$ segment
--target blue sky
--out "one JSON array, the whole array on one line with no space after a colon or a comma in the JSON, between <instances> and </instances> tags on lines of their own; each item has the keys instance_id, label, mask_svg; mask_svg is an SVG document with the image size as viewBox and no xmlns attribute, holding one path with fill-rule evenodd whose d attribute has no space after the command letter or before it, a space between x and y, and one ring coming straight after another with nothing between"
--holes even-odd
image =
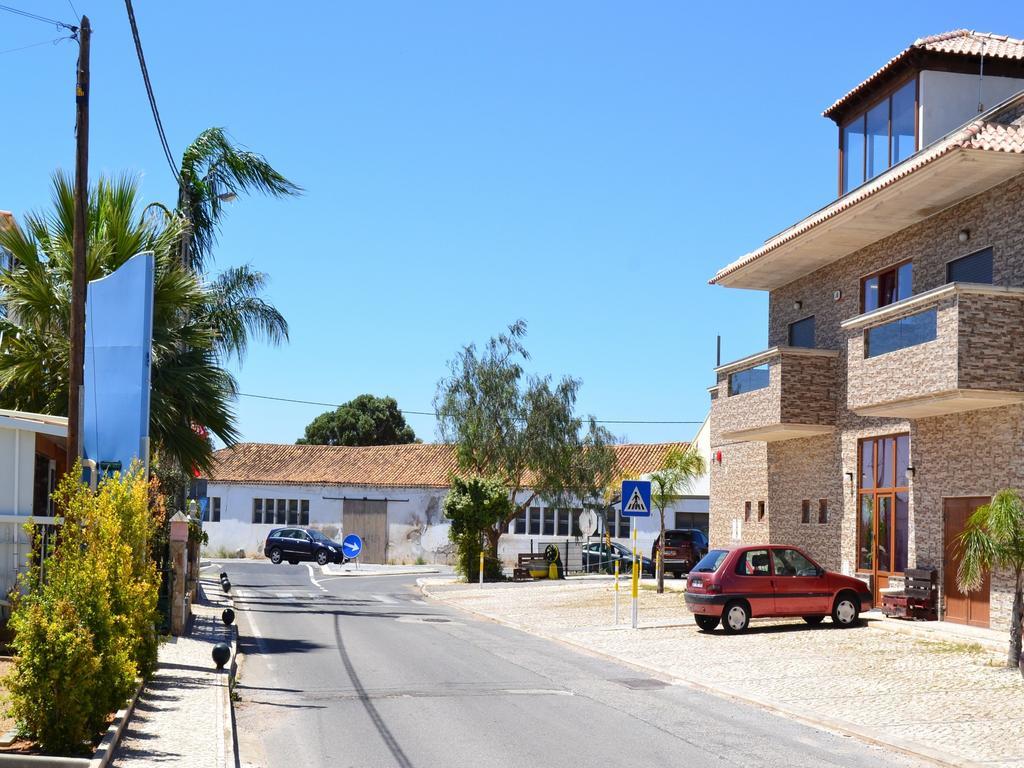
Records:
<instances>
[{"instance_id":1,"label":"blue sky","mask_svg":"<svg viewBox=\"0 0 1024 768\"><path fill-rule=\"evenodd\" d=\"M254 348L238 373L241 392L338 403L365 392L393 395L406 410L428 410L446 363L464 342L482 341L519 317L527 319L533 371L582 378L581 410L602 419L701 420L707 411L717 333L728 361L766 345L766 295L707 286L715 270L835 197L837 129L819 112L918 37L961 27L1024 36L1024 6L1017 4L867 3L855 15L822 3L385 2L223 3L177 0L173 3L136 2L137 19L169 142L176 155L206 126L221 125L307 190L303 198L282 202L251 197L234 203L217 252L217 266L248 263L271 274L270 296L291 323L291 343L281 349ZM0 55L5 94L0 171L0 208L20 214L47 204L51 171L73 168L73 42ZM140 175L146 199L173 202L176 193L152 124L122 1L72 0L93 23L91 174L127 171ZM236 407L246 441L292 442L322 408L241 398ZM0 52L59 36L48 26L0 12ZM695 425L615 425L616 434L634 441L689 439ZM73 18L67 0L10 0L19 7L62 20ZM434 439L433 418L409 416L418 436Z\"/></svg>"}]
</instances>

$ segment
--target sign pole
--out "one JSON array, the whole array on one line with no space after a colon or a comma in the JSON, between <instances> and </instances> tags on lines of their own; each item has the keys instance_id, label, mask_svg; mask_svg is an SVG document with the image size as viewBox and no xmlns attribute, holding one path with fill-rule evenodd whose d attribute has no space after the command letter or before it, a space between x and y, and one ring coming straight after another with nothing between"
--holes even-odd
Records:
<instances>
[{"instance_id":1,"label":"sign pole","mask_svg":"<svg viewBox=\"0 0 1024 768\"><path fill-rule=\"evenodd\" d=\"M638 623L638 597L639 575L639 564L637 558L637 531L635 523L632 527L633 553L632 576L632 628L636 630Z\"/></svg>"},{"instance_id":2,"label":"sign pole","mask_svg":"<svg viewBox=\"0 0 1024 768\"><path fill-rule=\"evenodd\" d=\"M651 517L651 482L644 480L623 480L621 488L620 500L622 517ZM641 572L641 562L638 558L637 547L637 526L636 521L631 521L632 549L632 628L636 629L638 625L638 596L639 580Z\"/></svg>"},{"instance_id":3,"label":"sign pole","mask_svg":"<svg viewBox=\"0 0 1024 768\"><path fill-rule=\"evenodd\" d=\"M614 622L617 627L619 621L619 572L620 570L618 561L616 560L614 570Z\"/></svg>"}]
</instances>

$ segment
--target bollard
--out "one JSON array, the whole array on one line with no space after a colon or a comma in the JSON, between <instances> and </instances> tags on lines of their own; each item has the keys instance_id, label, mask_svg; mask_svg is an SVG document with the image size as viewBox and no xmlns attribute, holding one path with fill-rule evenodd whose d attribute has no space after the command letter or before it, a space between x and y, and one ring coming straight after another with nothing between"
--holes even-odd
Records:
<instances>
[{"instance_id":1,"label":"bollard","mask_svg":"<svg viewBox=\"0 0 1024 768\"><path fill-rule=\"evenodd\" d=\"M631 609L632 617L632 628L636 629L638 625L638 597L639 575L640 568L637 556L637 532L635 524L632 531L633 547L632 580L632 605Z\"/></svg>"},{"instance_id":2,"label":"bollard","mask_svg":"<svg viewBox=\"0 0 1024 768\"><path fill-rule=\"evenodd\" d=\"M620 569L619 562L616 560L614 570L614 622L617 627L619 621L619 573Z\"/></svg>"},{"instance_id":3,"label":"bollard","mask_svg":"<svg viewBox=\"0 0 1024 768\"><path fill-rule=\"evenodd\" d=\"M479 586L482 588L484 580L484 553L485 552L481 551L479 561Z\"/></svg>"},{"instance_id":4,"label":"bollard","mask_svg":"<svg viewBox=\"0 0 1024 768\"><path fill-rule=\"evenodd\" d=\"M226 626L230 626L234 622L235 616L234 611L230 608L225 608L222 612L221 616L223 622Z\"/></svg>"},{"instance_id":5,"label":"bollard","mask_svg":"<svg viewBox=\"0 0 1024 768\"><path fill-rule=\"evenodd\" d=\"M231 654L229 646L225 643L219 642L212 648L212 657L217 669L221 671L224 667L230 659Z\"/></svg>"},{"instance_id":6,"label":"bollard","mask_svg":"<svg viewBox=\"0 0 1024 768\"><path fill-rule=\"evenodd\" d=\"M222 590L226 593L230 591L231 585L230 581L225 579L221 582Z\"/></svg>"}]
</instances>

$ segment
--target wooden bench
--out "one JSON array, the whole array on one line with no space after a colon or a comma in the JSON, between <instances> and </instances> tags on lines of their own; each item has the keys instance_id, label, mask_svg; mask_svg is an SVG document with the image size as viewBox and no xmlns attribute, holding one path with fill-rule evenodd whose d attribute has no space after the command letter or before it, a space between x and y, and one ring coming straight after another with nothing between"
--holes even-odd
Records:
<instances>
[{"instance_id":1,"label":"wooden bench","mask_svg":"<svg viewBox=\"0 0 1024 768\"><path fill-rule=\"evenodd\" d=\"M905 585L902 592L883 595L881 610L886 616L906 619L937 620L937 571L930 569L908 569L905 573Z\"/></svg>"},{"instance_id":2,"label":"wooden bench","mask_svg":"<svg viewBox=\"0 0 1024 768\"><path fill-rule=\"evenodd\" d=\"M547 572L549 565L547 558L544 553L525 553L518 555L518 563L513 572L513 581L518 581L533 580L530 571L535 569L542 568Z\"/></svg>"}]
</instances>

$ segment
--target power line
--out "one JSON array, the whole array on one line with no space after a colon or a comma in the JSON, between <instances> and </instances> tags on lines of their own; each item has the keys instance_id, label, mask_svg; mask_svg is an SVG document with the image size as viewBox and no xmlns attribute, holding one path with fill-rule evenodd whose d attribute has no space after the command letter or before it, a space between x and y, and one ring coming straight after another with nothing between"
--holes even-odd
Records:
<instances>
[{"instance_id":1,"label":"power line","mask_svg":"<svg viewBox=\"0 0 1024 768\"><path fill-rule=\"evenodd\" d=\"M607 424L638 425L683 425L702 424L703 420L608 420L596 419L596 423ZM335 408L340 407L341 404L273 396L244 393L236 393L241 397L275 401ZM429 416L437 419L437 413L433 412L399 409L402 414Z\"/></svg>"},{"instance_id":2,"label":"power line","mask_svg":"<svg viewBox=\"0 0 1024 768\"><path fill-rule=\"evenodd\" d=\"M159 139L172 174L180 186L181 182L175 162L167 140L151 83L144 55L131 0L125 0L126 8L130 23L133 38L145 87L151 108Z\"/></svg>"},{"instance_id":3,"label":"power line","mask_svg":"<svg viewBox=\"0 0 1024 768\"><path fill-rule=\"evenodd\" d=\"M74 33L78 31L77 26L67 24L58 20L53 19L6 5L0 4L0 11L5 11L9 13L45 23L54 25L60 28L64 28Z\"/></svg>"},{"instance_id":4,"label":"power line","mask_svg":"<svg viewBox=\"0 0 1024 768\"><path fill-rule=\"evenodd\" d=\"M77 11L72 1L73 0L68 0L69 7L70 7L75 17L79 19L80 15Z\"/></svg>"},{"instance_id":5,"label":"power line","mask_svg":"<svg viewBox=\"0 0 1024 768\"><path fill-rule=\"evenodd\" d=\"M22 51L49 44L55 45L64 40L75 39L70 35L62 36L52 40L47 40L25 46L4 50L0 50L0 55Z\"/></svg>"}]
</instances>

